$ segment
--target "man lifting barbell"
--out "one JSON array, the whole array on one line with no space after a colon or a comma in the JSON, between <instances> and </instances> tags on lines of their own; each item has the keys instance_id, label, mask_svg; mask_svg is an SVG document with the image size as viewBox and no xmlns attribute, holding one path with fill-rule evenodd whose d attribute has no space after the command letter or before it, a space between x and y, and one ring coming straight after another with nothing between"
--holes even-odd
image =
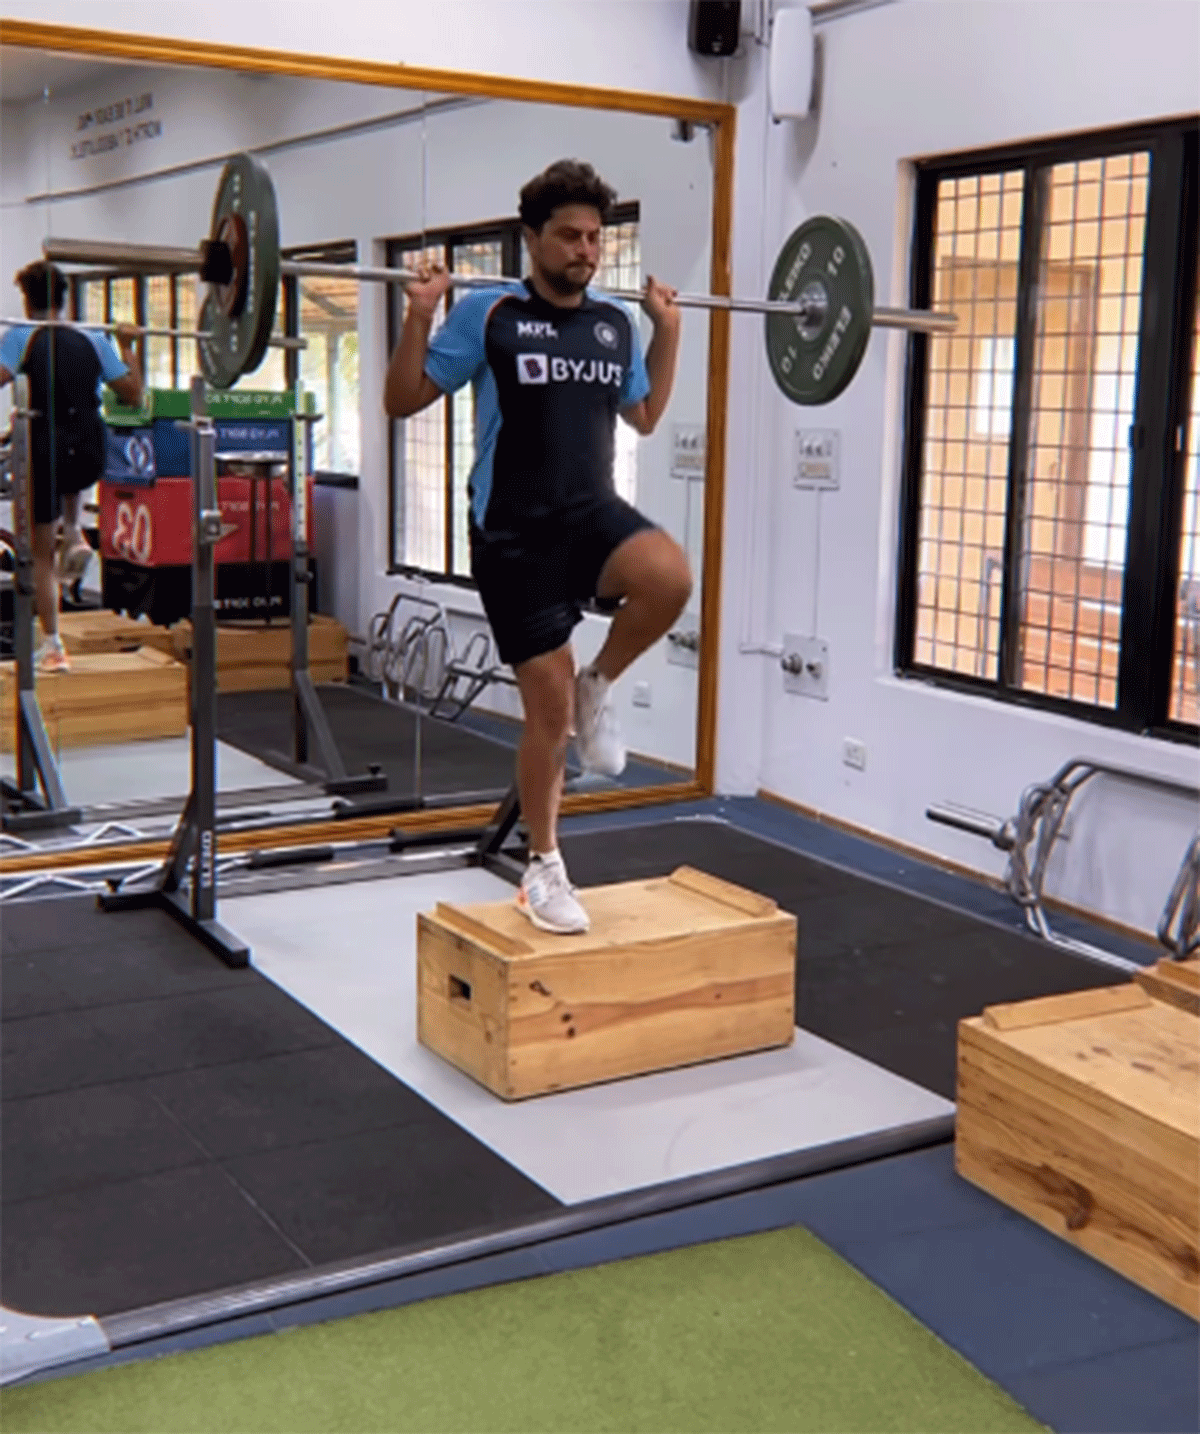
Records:
<instances>
[{"instance_id":1,"label":"man lifting barbell","mask_svg":"<svg viewBox=\"0 0 1200 1434\"><path fill-rule=\"evenodd\" d=\"M615 493L613 482L614 425L618 415L645 436L653 431L669 400L675 372L681 316L673 290L649 278L641 301L655 331L643 362L636 325L624 306L587 289L598 265L601 227L616 196L588 164L561 160L523 187L519 211L532 270L529 279L470 292L455 303L445 324L430 340L431 321L452 277L436 264L408 286L404 328L387 373L384 407L391 418L408 417L471 380L476 398L476 457L469 481L472 571L502 659L514 668L526 716L516 767L521 809L530 834L530 857L517 904L538 928L564 933L588 930L588 917L570 885L556 840L570 728L584 769L616 776L626 761L613 703L612 684L635 659L668 631L685 606L693 586L687 558L673 539ZM576 673L569 636L591 600L615 614L596 659Z\"/></svg>"},{"instance_id":2,"label":"man lifting barbell","mask_svg":"<svg viewBox=\"0 0 1200 1434\"><path fill-rule=\"evenodd\" d=\"M692 582L685 557L672 540L615 497L611 469L616 414L651 433L669 398L678 350L680 307L762 314L770 368L785 396L801 405L829 403L853 380L874 325L934 334L954 331L954 315L875 306L870 254L853 224L815 215L793 231L778 259L766 300L679 293L650 279L642 292L589 293L603 217L614 195L587 165L557 164L524 187L521 214L533 272L526 284L477 276L282 259L274 187L263 163L244 153L228 160L218 185L209 235L196 249L50 237L42 243L46 258L76 264L118 264L147 272L197 272L209 286L198 335L201 366L210 384L225 389L256 368L269 343L298 344L304 340L271 338L280 276L315 276L403 285L410 297L402 338L388 368L384 406L391 417L407 417L471 379L477 398L477 459L471 476L472 566L503 657L515 665L528 719L518 758L518 788L534 855L522 887L522 907L536 923L557 931L586 930L587 916L572 894L556 845L567 741L573 717L585 766L616 774L625 761L612 707L611 681L668 629L687 601ZM568 637L591 598L616 608L607 640L593 663L575 678ZM632 319L617 300L641 302L656 332L643 364ZM459 300L441 331L430 341L432 315L449 287L482 291Z\"/></svg>"},{"instance_id":3,"label":"man lifting barbell","mask_svg":"<svg viewBox=\"0 0 1200 1434\"><path fill-rule=\"evenodd\" d=\"M83 536L80 521L81 495L103 475L107 439L99 407L100 386L106 383L123 403L135 405L141 401L142 379L133 344L139 332L134 326L117 326L119 352L100 334L51 322L60 318L67 289L66 277L56 266L37 260L17 273L28 323L9 326L0 342L0 386L10 383L18 372L29 376L31 410L32 531L35 601L44 639L35 659L40 671L69 671L69 661L58 632L59 595L55 572L56 529L61 515L63 526L60 577L68 582L83 573L92 551Z\"/></svg>"}]
</instances>

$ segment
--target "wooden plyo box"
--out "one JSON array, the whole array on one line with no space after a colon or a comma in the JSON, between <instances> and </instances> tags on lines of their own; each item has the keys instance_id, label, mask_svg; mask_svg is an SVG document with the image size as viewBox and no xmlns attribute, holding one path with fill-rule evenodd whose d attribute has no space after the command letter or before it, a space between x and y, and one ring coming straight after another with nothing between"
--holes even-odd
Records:
<instances>
[{"instance_id":1,"label":"wooden plyo box","mask_svg":"<svg viewBox=\"0 0 1200 1434\"><path fill-rule=\"evenodd\" d=\"M140 647L155 649L174 657L174 637L171 629L144 622L105 609L65 611L59 615L59 631L67 651L72 655L132 651Z\"/></svg>"},{"instance_id":2,"label":"wooden plyo box","mask_svg":"<svg viewBox=\"0 0 1200 1434\"><path fill-rule=\"evenodd\" d=\"M1193 1317L1200 1312L1200 960L1184 962L1162 961L1126 985L995 1007L959 1024L956 1165L959 1174Z\"/></svg>"},{"instance_id":3,"label":"wooden plyo box","mask_svg":"<svg viewBox=\"0 0 1200 1434\"><path fill-rule=\"evenodd\" d=\"M683 866L667 877L593 888L579 894L593 924L588 934L567 936L539 932L509 901L457 907L445 903L418 917L418 1035L421 1042L507 1101L788 1044L794 1039L796 919L767 898Z\"/></svg>"},{"instance_id":4,"label":"wooden plyo box","mask_svg":"<svg viewBox=\"0 0 1200 1434\"><path fill-rule=\"evenodd\" d=\"M292 631L290 621L285 619L273 623L220 623L217 627L217 689L224 692L271 690L285 690L291 687ZM309 666L313 682L345 682L348 675L348 636L345 628L333 618L313 613L309 625ZM174 625L175 651L180 661L191 663L191 623L186 619Z\"/></svg>"},{"instance_id":5,"label":"wooden plyo box","mask_svg":"<svg viewBox=\"0 0 1200 1434\"><path fill-rule=\"evenodd\" d=\"M134 651L73 655L69 672L36 674L36 691L51 749L183 736L188 731L187 670L171 658L149 647ZM14 664L6 664L0 675L0 711L6 715L0 725L0 750L13 751L15 732L16 688Z\"/></svg>"}]
</instances>

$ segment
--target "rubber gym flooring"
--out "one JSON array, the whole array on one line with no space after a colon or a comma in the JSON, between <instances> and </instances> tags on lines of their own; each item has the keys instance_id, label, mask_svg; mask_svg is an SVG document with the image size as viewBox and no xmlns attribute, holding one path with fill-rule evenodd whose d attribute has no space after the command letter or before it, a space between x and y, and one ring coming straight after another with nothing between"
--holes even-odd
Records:
<instances>
[{"instance_id":1,"label":"rubber gym flooring","mask_svg":"<svg viewBox=\"0 0 1200 1434\"><path fill-rule=\"evenodd\" d=\"M471 709L456 723L416 715L414 709L385 701L364 684L322 684L317 691L348 774L359 774L376 764L388 778L388 792L398 797L505 791L513 781L516 726ZM287 770L291 744L291 694L287 690L218 694L218 735L222 741L282 770ZM624 786L679 781L679 772L634 758L619 782ZM571 764L568 777L579 776L578 768Z\"/></svg>"},{"instance_id":2,"label":"rubber gym flooring","mask_svg":"<svg viewBox=\"0 0 1200 1434\"><path fill-rule=\"evenodd\" d=\"M401 1246L418 1246L555 1210L556 1198L255 971L228 971L160 912L102 916L86 898L8 904L3 912L3 1305L44 1315L106 1314ZM800 918L798 1024L805 1030L939 1096L952 1096L955 1022L988 1004L1113 982L1113 972L924 898L840 869L715 821L672 821L566 837L563 846L575 881L583 886L668 871L686 862L773 896ZM321 892L341 904L348 939L353 942L355 904L364 888L350 885ZM331 948L319 954L327 966L339 960ZM292 893L262 899L286 906ZM618 1083L631 1100L638 1083Z\"/></svg>"},{"instance_id":3,"label":"rubber gym flooring","mask_svg":"<svg viewBox=\"0 0 1200 1434\"><path fill-rule=\"evenodd\" d=\"M4 1050L2 1303L46 1314L100 1313L257 1279L256 1271L304 1271L361 1243L416 1252L380 1282L132 1344L43 1377L266 1333L475 1288L781 1226L804 1225L1045 1423L1058 1430L1144 1434L1198 1429L1196 1324L955 1177L950 1143L797 1179L775 1172L761 1188L705 1192L664 1210L626 1210L608 1225L549 1233L564 1216L562 1202L255 972L228 972L154 912L102 919L85 900L59 899L0 907ZM1002 893L753 799L722 800L573 820L562 845L580 885L693 863L773 895L800 917L799 1021L929 1092L951 1090L954 1021L990 1002L1113 982L1116 973L1023 936L1020 915ZM1149 963L1155 948L1059 918L1058 927ZM373 883L326 890L352 911ZM484 1227L468 1258L440 1241ZM650 1077L593 1090L628 1092L631 1114ZM225 901L228 924L264 897ZM548 1232L521 1245L517 1226ZM724 1077L738 1061L697 1068ZM856 963L871 999L858 1002ZM285 905L313 892L267 897Z\"/></svg>"}]
</instances>

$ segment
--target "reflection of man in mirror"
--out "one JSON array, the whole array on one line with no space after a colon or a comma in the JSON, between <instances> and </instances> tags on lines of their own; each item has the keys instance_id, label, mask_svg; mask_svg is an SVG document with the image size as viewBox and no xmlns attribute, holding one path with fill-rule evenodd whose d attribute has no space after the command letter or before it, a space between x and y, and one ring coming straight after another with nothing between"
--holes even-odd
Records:
<instances>
[{"instance_id":1,"label":"reflection of man in mirror","mask_svg":"<svg viewBox=\"0 0 1200 1434\"><path fill-rule=\"evenodd\" d=\"M602 225L617 194L584 162L558 161L522 188L519 211L532 272L524 282L498 280L495 288L462 291L431 341L432 319L451 281L439 264L410 284L403 333L386 375L385 408L391 417L407 417L470 381L475 395L476 456L469 483L472 570L503 661L513 665L523 701L525 724L517 760L518 789L532 854L517 904L540 928L563 933L587 930L589 918L572 890L557 845L557 821L572 723L583 767L615 777L626 764L610 686L632 661L667 632L687 603L692 582L686 556L673 539L615 494L612 472L617 415L643 435L652 433L671 396L680 334L680 313L673 290L649 278L642 302L655 330L644 360L634 318L623 305L588 287L599 262ZM592 600L614 614L605 642L591 664L576 673L569 635Z\"/></svg>"},{"instance_id":2,"label":"reflection of man in mirror","mask_svg":"<svg viewBox=\"0 0 1200 1434\"><path fill-rule=\"evenodd\" d=\"M17 274L29 323L9 326L0 342L0 386L10 383L18 372L28 376L31 408L32 527L35 603L44 638L36 658L40 670L63 671L70 667L58 633L58 590L55 568L57 526L61 513L63 528L58 578L68 582L83 575L92 552L83 535L80 522L81 494L103 476L107 436L99 408L101 386L107 383L124 403L137 404L141 401L142 379L132 344L139 331L130 325L117 327L120 355L103 334L78 328L45 326L48 319L60 319L67 289L66 277L56 266L36 260Z\"/></svg>"}]
</instances>

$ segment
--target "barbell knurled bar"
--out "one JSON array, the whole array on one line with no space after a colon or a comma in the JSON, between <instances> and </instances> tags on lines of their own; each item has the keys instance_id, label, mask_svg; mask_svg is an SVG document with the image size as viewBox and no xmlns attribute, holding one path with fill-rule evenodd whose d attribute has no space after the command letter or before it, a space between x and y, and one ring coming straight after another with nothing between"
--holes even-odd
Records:
<instances>
[{"instance_id":1,"label":"barbell knurled bar","mask_svg":"<svg viewBox=\"0 0 1200 1434\"><path fill-rule=\"evenodd\" d=\"M120 323L112 322L105 323L57 318L3 317L0 321L0 328L27 326L34 328L47 327L60 327L99 332L114 333L124 326L134 330L134 338L149 337L177 338L199 340L213 338L212 333L191 329L139 325L132 321ZM308 341L301 337L273 336L268 340L269 346L289 350L307 349Z\"/></svg>"},{"instance_id":2,"label":"barbell knurled bar","mask_svg":"<svg viewBox=\"0 0 1200 1434\"><path fill-rule=\"evenodd\" d=\"M809 301L764 300L698 293L678 293L673 302L682 307L786 315L816 319L821 316L822 306ZM281 273L288 276L309 277L353 278L363 282L397 283L405 287L420 278L414 270L284 259L280 264ZM872 324L882 327L905 328L934 333L953 332L958 324L954 314L898 308L874 308L872 315ZM451 273L451 287L471 289L494 288L519 281L510 276L483 276ZM643 291L602 287L605 296L632 303L640 303L644 296Z\"/></svg>"},{"instance_id":3,"label":"barbell knurled bar","mask_svg":"<svg viewBox=\"0 0 1200 1434\"><path fill-rule=\"evenodd\" d=\"M216 387L227 387L257 366L270 339L280 276L323 277L408 286L419 277L411 270L281 259L278 214L271 175L259 160L243 153L227 162L218 184L209 238L196 249L50 237L42 242L47 261L104 266L133 272L198 272L210 287L200 315L209 332L199 336L201 362L206 376ZM816 216L802 223L790 236L777 258L766 300L687 292L676 296L678 306L763 314L768 358L774 378L787 397L800 404L828 403L848 385L862 360L873 325L934 334L953 332L958 322L952 313L874 306L872 267L866 245L852 224L830 216ZM492 288L512 281L506 277L451 274L451 285L460 288ZM616 299L638 304L644 297L640 290L603 290Z\"/></svg>"}]
</instances>

